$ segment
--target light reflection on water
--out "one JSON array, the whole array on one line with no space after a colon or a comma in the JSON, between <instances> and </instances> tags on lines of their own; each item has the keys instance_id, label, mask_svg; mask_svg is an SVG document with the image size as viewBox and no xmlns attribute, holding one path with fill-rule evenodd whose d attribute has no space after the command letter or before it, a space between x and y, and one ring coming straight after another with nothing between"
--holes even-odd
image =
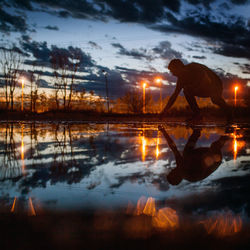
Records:
<instances>
[{"instance_id":1,"label":"light reflection on water","mask_svg":"<svg viewBox=\"0 0 250 250\"><path fill-rule=\"evenodd\" d=\"M153 197L159 209L169 203L176 209L181 208L187 212L193 212L218 210L225 207L239 212L250 203L244 192L249 191L248 181L250 165L249 144L249 130L243 126L234 127L227 131L222 127L215 126L192 129L178 124L168 125L158 128L158 124L145 124L141 123L129 124L76 124L66 123L54 124L32 123L1 123L0 128L0 160L1 164L0 173L1 201L3 209L7 207L13 212L24 207L28 207L31 215L36 215L36 207L47 209L74 209L108 207L126 207L128 203L136 204L141 196ZM236 191L237 198L233 199L227 193Z\"/></svg>"}]
</instances>

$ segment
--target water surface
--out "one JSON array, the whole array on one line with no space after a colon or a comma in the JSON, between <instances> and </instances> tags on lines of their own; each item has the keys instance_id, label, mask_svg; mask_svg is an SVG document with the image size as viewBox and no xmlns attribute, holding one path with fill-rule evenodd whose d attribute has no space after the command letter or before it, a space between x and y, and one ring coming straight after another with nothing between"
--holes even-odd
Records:
<instances>
[{"instance_id":1,"label":"water surface","mask_svg":"<svg viewBox=\"0 0 250 250\"><path fill-rule=\"evenodd\" d=\"M41 210L64 211L82 211L86 210L126 208L130 206L135 206L141 197L153 197L158 208L168 206L179 212L194 215L212 213L218 211L231 211L242 216L247 222L250 212L250 201L249 197L250 185L249 179L250 173L250 129L245 125L239 124L226 129L222 126L213 125L202 127L191 128L179 123L173 124L165 124L158 129L159 124L153 123L103 124L89 123L0 123L0 174L1 210L13 212L18 211L29 211L36 213Z\"/></svg>"}]
</instances>

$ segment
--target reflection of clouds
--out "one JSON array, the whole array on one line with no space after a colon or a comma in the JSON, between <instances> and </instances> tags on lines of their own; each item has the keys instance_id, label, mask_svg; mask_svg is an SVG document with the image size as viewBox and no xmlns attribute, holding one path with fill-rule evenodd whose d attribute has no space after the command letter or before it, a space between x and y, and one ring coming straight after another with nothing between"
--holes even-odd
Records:
<instances>
[{"instance_id":1,"label":"reflection of clouds","mask_svg":"<svg viewBox=\"0 0 250 250\"><path fill-rule=\"evenodd\" d=\"M239 174L241 168L237 168L231 166L229 161L223 163L222 170L223 176L216 174L209 178L207 182L200 182L196 185L191 185L185 182L180 187L176 188L170 187L166 180L166 175L175 165L174 157L167 144L157 133L157 126L153 124L139 124L110 124L108 132L106 128L106 124L74 124L66 123L64 124L37 124L35 129L36 139L31 134L29 125L25 124L23 129L24 133L23 141L25 148L25 158L26 176L17 180L13 179L22 175L20 167L20 161L10 160L8 164L13 164L13 167L6 167L6 171L14 171L15 163L19 168L16 174L4 174L15 181L20 191L24 194L41 187L50 190L54 186L58 186L66 184L71 186L78 185L89 194L100 190L101 194L109 196L116 192L126 192L127 187L133 190L133 195L140 190L155 192L161 196L166 194L170 195L177 194L180 198L191 192L203 191L209 187L212 181L224 177L232 175L233 170L235 174ZM189 129L179 126L168 126L167 130L175 140L178 149L182 150L186 141L185 137L190 135ZM215 137L218 137L222 130L214 128L207 128L202 132L200 145L207 145L214 141ZM14 125L13 132L13 138L19 138L17 145L18 152L22 149L20 141L21 130L20 127ZM233 160L231 141L227 149L229 158L227 160ZM0 124L0 140L3 140L5 132L5 126ZM1 162L6 151L2 144L0 145L1 154L0 158ZM237 160L242 160L239 150ZM142 136L147 143L143 144ZM1 167L1 174L3 174L3 166ZM144 162L141 161L144 154ZM226 166L227 162L231 167ZM144 131L143 137L141 131ZM242 141L246 138L241 138Z\"/></svg>"}]
</instances>

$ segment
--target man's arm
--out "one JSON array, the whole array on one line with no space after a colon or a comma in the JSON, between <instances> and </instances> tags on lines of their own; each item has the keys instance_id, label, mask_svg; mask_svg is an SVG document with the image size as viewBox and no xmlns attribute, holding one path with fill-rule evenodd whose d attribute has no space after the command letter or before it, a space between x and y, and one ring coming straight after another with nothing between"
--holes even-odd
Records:
<instances>
[{"instance_id":1,"label":"man's arm","mask_svg":"<svg viewBox=\"0 0 250 250\"><path fill-rule=\"evenodd\" d=\"M164 114L171 108L175 101L182 88L182 86L180 82L181 81L177 81L176 87L174 92L171 96L168 102L165 107L161 113L162 114Z\"/></svg>"}]
</instances>

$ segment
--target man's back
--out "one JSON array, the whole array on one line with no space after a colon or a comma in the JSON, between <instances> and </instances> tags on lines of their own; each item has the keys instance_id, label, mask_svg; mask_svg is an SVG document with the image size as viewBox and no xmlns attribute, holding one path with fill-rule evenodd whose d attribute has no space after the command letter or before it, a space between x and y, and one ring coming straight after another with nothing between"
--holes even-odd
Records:
<instances>
[{"instance_id":1,"label":"man's back","mask_svg":"<svg viewBox=\"0 0 250 250\"><path fill-rule=\"evenodd\" d=\"M221 95L222 93L222 83L220 79L214 72L204 65L197 63L191 63L184 66L183 72L178 78L178 82L180 82L184 90L191 94L191 95L201 97L210 97L214 95Z\"/></svg>"}]
</instances>

